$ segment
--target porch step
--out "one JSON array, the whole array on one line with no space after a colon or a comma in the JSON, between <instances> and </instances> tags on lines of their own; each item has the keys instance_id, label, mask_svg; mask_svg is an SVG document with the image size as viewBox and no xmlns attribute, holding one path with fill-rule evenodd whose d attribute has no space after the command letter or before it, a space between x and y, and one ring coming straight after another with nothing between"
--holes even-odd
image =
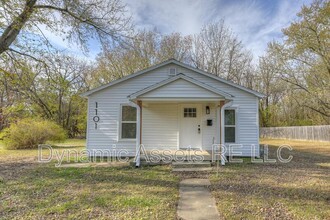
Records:
<instances>
[{"instance_id":1,"label":"porch step","mask_svg":"<svg viewBox=\"0 0 330 220\"><path fill-rule=\"evenodd\" d=\"M211 163L206 161L194 162L185 161L183 162L172 162L172 167L175 168L204 168L211 167Z\"/></svg>"},{"instance_id":2,"label":"porch step","mask_svg":"<svg viewBox=\"0 0 330 220\"><path fill-rule=\"evenodd\" d=\"M212 171L212 167L198 167L196 168L174 168L173 167L172 172L208 172Z\"/></svg>"}]
</instances>

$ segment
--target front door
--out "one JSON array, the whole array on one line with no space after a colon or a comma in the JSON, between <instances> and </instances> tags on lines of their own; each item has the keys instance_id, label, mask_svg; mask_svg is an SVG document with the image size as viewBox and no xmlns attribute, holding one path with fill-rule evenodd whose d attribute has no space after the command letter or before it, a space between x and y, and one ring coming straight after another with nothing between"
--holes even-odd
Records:
<instances>
[{"instance_id":1,"label":"front door","mask_svg":"<svg viewBox=\"0 0 330 220\"><path fill-rule=\"evenodd\" d=\"M199 104L185 104L181 106L180 111L180 131L179 136L180 148L201 148L202 142L202 135L201 114L202 116L201 109L201 105Z\"/></svg>"}]
</instances>

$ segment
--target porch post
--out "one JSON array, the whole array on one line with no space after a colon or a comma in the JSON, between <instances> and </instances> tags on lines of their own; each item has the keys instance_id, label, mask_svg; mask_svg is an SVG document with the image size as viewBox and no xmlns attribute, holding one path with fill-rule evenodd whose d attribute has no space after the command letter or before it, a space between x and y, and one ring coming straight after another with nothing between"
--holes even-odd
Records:
<instances>
[{"instance_id":1,"label":"porch post","mask_svg":"<svg viewBox=\"0 0 330 220\"><path fill-rule=\"evenodd\" d=\"M136 167L139 167L140 165L141 156L140 158L141 153L141 149L140 147L142 143L142 102L143 101L139 100L137 102L138 109L137 107L137 131L136 135L137 141L137 152Z\"/></svg>"},{"instance_id":2,"label":"porch post","mask_svg":"<svg viewBox=\"0 0 330 220\"><path fill-rule=\"evenodd\" d=\"M141 146L142 142L142 102L140 99L137 103L139 107L140 111L139 113L140 115L140 121L139 125L140 129L139 128L140 132L139 135L140 143L139 143Z\"/></svg>"},{"instance_id":3,"label":"porch post","mask_svg":"<svg viewBox=\"0 0 330 220\"><path fill-rule=\"evenodd\" d=\"M223 136L222 138L222 125L221 127L222 123L222 119L223 121L222 117L223 117L221 113L222 111L222 109L225 103L225 101L220 101L219 108L219 144L220 144L224 143L222 141Z\"/></svg>"},{"instance_id":4,"label":"porch post","mask_svg":"<svg viewBox=\"0 0 330 220\"><path fill-rule=\"evenodd\" d=\"M218 106L217 104L217 121L216 125L217 135L217 143L220 147L220 151L221 150L222 138L222 125L221 127L222 117L221 119L222 113L221 115L222 108L224 104L224 101L220 101L219 104ZM214 155L212 159L213 161L217 160L216 155Z\"/></svg>"},{"instance_id":5,"label":"porch post","mask_svg":"<svg viewBox=\"0 0 330 220\"><path fill-rule=\"evenodd\" d=\"M141 122L142 116L142 103L141 101L137 101L137 104L133 102L131 102L133 106L135 106L137 110L137 119L136 136L136 157L135 159L136 167L139 167L140 165L140 154L141 149L140 149L142 133L142 120Z\"/></svg>"}]
</instances>

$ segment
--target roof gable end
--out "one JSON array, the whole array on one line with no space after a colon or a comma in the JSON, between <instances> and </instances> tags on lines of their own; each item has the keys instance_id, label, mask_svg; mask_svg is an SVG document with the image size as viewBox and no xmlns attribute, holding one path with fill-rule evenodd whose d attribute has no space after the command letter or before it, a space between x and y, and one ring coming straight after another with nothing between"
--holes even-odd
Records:
<instances>
[{"instance_id":1,"label":"roof gable end","mask_svg":"<svg viewBox=\"0 0 330 220\"><path fill-rule=\"evenodd\" d=\"M129 99L133 100L133 99L150 97L155 96L159 97L161 96L169 98L189 96L193 93L195 94L194 97L199 97L201 98L206 97L221 98L232 99L234 96L228 93L218 89L199 81L187 76L183 74L179 74L174 76L155 84L145 88L128 96Z\"/></svg>"},{"instance_id":2,"label":"roof gable end","mask_svg":"<svg viewBox=\"0 0 330 220\"><path fill-rule=\"evenodd\" d=\"M102 90L117 84L135 77L151 71L159 68L169 64L175 64L193 71L211 78L221 82L239 89L246 92L254 95L259 98L263 98L264 96L263 94L258 92L239 85L230 81L224 79L220 77L216 76L212 74L196 68L178 61L174 59L170 59L168 60L163 62L132 74L126 76L120 79L111 82L102 86L93 89L81 94L81 96L86 97L94 93ZM173 78L174 77L170 77L169 79Z\"/></svg>"}]
</instances>

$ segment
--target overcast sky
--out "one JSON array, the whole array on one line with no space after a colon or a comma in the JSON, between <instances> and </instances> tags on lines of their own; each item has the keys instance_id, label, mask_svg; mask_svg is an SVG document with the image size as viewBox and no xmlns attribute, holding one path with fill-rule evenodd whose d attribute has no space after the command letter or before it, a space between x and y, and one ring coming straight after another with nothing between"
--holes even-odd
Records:
<instances>
[{"instance_id":1,"label":"overcast sky","mask_svg":"<svg viewBox=\"0 0 330 220\"><path fill-rule=\"evenodd\" d=\"M268 42L274 40L280 40L282 35L281 29L288 26L295 18L300 9L303 4L309 5L313 1L309 0L122 0L127 4L129 12L132 14L133 20L137 28L156 29L162 33L167 34L173 32L180 32L185 35L198 33L203 25L212 22L222 19L225 20L226 25L230 27L247 48L251 50L254 56L255 60L264 53ZM89 55L89 59L93 59L100 50L99 46L92 42ZM56 44L64 46L61 36L54 36L50 33L46 33ZM71 47L68 50L73 52L78 55L83 54L77 49Z\"/></svg>"}]
</instances>

